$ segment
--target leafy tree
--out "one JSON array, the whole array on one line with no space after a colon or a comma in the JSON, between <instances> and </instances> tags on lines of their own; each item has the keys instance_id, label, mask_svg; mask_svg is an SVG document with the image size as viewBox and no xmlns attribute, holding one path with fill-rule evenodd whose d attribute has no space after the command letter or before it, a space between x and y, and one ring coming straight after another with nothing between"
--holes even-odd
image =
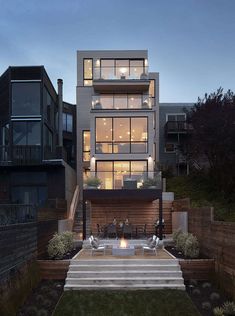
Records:
<instances>
[{"instance_id":1,"label":"leafy tree","mask_svg":"<svg viewBox=\"0 0 235 316\"><path fill-rule=\"evenodd\" d=\"M223 94L223 88L219 88L216 92L207 95L202 99L199 98L198 101L188 113L188 120L192 127L192 136L189 141L188 146L188 152L191 158L200 160L202 157L206 159L208 166L209 175L214 182L216 186L225 197L230 198L235 198L235 114L235 94L230 90Z\"/></svg>"}]
</instances>

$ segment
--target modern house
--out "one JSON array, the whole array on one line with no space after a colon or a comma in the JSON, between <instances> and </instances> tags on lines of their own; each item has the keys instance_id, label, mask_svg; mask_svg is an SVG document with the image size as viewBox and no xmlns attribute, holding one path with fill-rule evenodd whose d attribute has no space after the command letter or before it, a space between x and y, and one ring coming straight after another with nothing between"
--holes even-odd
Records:
<instances>
[{"instance_id":1,"label":"modern house","mask_svg":"<svg viewBox=\"0 0 235 316\"><path fill-rule=\"evenodd\" d=\"M84 222L88 221L93 232L101 225L105 225L111 222L115 218L121 222L127 217L136 226L146 224L152 232L154 228L154 223L159 217L155 202L161 194L157 187L142 189L146 180L156 177L157 165L159 161L159 73L148 71L148 55L146 50L136 51L128 50L126 51L77 51L77 148L83 149L77 151L77 166L78 182L80 189L80 197L83 201L83 208L90 208L89 216L83 212L83 233L88 228ZM98 177L101 181L100 190L92 190L85 186L86 180L89 176Z\"/></svg>"},{"instance_id":2,"label":"modern house","mask_svg":"<svg viewBox=\"0 0 235 316\"><path fill-rule=\"evenodd\" d=\"M58 78L58 92L56 92L43 66L33 66L31 67L9 67L0 78L0 193L0 203L10 205L32 205L42 208L48 207L56 209L60 205L66 212L71 200L76 182L75 170L76 160L75 138L76 127L75 106L65 102L63 106L62 91L62 80Z\"/></svg>"}]
</instances>

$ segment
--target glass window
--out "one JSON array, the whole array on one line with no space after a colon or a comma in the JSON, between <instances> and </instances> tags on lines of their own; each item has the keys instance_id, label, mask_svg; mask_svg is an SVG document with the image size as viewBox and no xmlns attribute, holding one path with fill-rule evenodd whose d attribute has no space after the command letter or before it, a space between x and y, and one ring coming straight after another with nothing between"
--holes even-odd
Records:
<instances>
[{"instance_id":1,"label":"glass window","mask_svg":"<svg viewBox=\"0 0 235 316\"><path fill-rule=\"evenodd\" d=\"M100 95L100 103L102 108L108 109L112 109L113 107L113 96L111 95Z\"/></svg>"},{"instance_id":2,"label":"glass window","mask_svg":"<svg viewBox=\"0 0 235 316\"><path fill-rule=\"evenodd\" d=\"M83 131L83 161L90 161L90 131Z\"/></svg>"},{"instance_id":3,"label":"glass window","mask_svg":"<svg viewBox=\"0 0 235 316\"><path fill-rule=\"evenodd\" d=\"M147 118L145 117L141 117L139 118L132 118L131 121L131 141L136 142L138 141L143 142L148 140L147 123Z\"/></svg>"},{"instance_id":4,"label":"glass window","mask_svg":"<svg viewBox=\"0 0 235 316\"><path fill-rule=\"evenodd\" d=\"M114 60L101 60L101 72L100 77L103 79L114 79L115 77L115 73Z\"/></svg>"},{"instance_id":5,"label":"glass window","mask_svg":"<svg viewBox=\"0 0 235 316\"><path fill-rule=\"evenodd\" d=\"M73 118L72 114L64 113L63 114L63 130L67 132L72 132L73 130Z\"/></svg>"},{"instance_id":6,"label":"glass window","mask_svg":"<svg viewBox=\"0 0 235 316\"><path fill-rule=\"evenodd\" d=\"M153 79L150 80L149 93L150 97L155 97L155 80Z\"/></svg>"},{"instance_id":7,"label":"glass window","mask_svg":"<svg viewBox=\"0 0 235 316\"><path fill-rule=\"evenodd\" d=\"M113 132L114 136L113 140L116 141L122 142L125 141L130 141L130 119L128 118L114 118L113 121Z\"/></svg>"},{"instance_id":8,"label":"glass window","mask_svg":"<svg viewBox=\"0 0 235 316\"><path fill-rule=\"evenodd\" d=\"M144 61L142 60L130 60L130 78L133 79L140 79L141 76L144 72Z\"/></svg>"},{"instance_id":9,"label":"glass window","mask_svg":"<svg viewBox=\"0 0 235 316\"><path fill-rule=\"evenodd\" d=\"M44 88L44 111L45 119L46 119L48 123L52 124L54 120L54 116L53 114L55 109L55 105L53 100L51 96L45 87Z\"/></svg>"},{"instance_id":10,"label":"glass window","mask_svg":"<svg viewBox=\"0 0 235 316\"><path fill-rule=\"evenodd\" d=\"M46 125L44 125L45 133L45 142L44 144L46 152L48 149L50 153L51 151L52 153L53 140L52 142L53 136L52 138L52 133Z\"/></svg>"},{"instance_id":11,"label":"glass window","mask_svg":"<svg viewBox=\"0 0 235 316\"><path fill-rule=\"evenodd\" d=\"M128 95L128 108L141 108L142 106L142 95Z\"/></svg>"},{"instance_id":12,"label":"glass window","mask_svg":"<svg viewBox=\"0 0 235 316\"><path fill-rule=\"evenodd\" d=\"M16 145L40 145L41 143L41 122L39 121L34 121L36 122L30 121L19 121L17 122L13 122L13 144Z\"/></svg>"},{"instance_id":13,"label":"glass window","mask_svg":"<svg viewBox=\"0 0 235 316\"><path fill-rule=\"evenodd\" d=\"M96 118L96 141L99 142L108 142L112 141L112 118L107 118L108 117L104 118Z\"/></svg>"},{"instance_id":14,"label":"glass window","mask_svg":"<svg viewBox=\"0 0 235 316\"><path fill-rule=\"evenodd\" d=\"M12 115L27 116L36 115L40 115L40 83L31 83L27 82L27 83L22 82L18 83L12 83Z\"/></svg>"},{"instance_id":15,"label":"glass window","mask_svg":"<svg viewBox=\"0 0 235 316\"><path fill-rule=\"evenodd\" d=\"M117 79L125 79L129 77L129 60L116 60L116 73Z\"/></svg>"},{"instance_id":16,"label":"glass window","mask_svg":"<svg viewBox=\"0 0 235 316\"><path fill-rule=\"evenodd\" d=\"M101 187L104 189L112 189L113 187L113 163L110 161L106 162L102 161L103 162L98 161L96 167L96 174L99 179L101 179L102 182Z\"/></svg>"},{"instance_id":17,"label":"glass window","mask_svg":"<svg viewBox=\"0 0 235 316\"><path fill-rule=\"evenodd\" d=\"M90 86L92 85L93 73L93 60L91 59L84 59L83 68L84 74L83 72L84 86Z\"/></svg>"},{"instance_id":18,"label":"glass window","mask_svg":"<svg viewBox=\"0 0 235 316\"><path fill-rule=\"evenodd\" d=\"M175 144L173 143L166 143L165 146L165 152L170 153L174 153L175 151Z\"/></svg>"}]
</instances>

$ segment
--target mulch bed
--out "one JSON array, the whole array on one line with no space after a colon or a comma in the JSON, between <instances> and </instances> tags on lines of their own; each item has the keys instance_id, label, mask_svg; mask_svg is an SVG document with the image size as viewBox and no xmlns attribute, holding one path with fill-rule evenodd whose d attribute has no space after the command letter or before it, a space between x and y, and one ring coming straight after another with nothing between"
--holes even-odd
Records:
<instances>
[{"instance_id":1,"label":"mulch bed","mask_svg":"<svg viewBox=\"0 0 235 316\"><path fill-rule=\"evenodd\" d=\"M174 256L179 259L190 259L192 258L185 257L183 253L179 251L173 246L165 246L165 249L169 252ZM196 259L208 259L210 258L200 253L198 258Z\"/></svg>"},{"instance_id":2,"label":"mulch bed","mask_svg":"<svg viewBox=\"0 0 235 316\"><path fill-rule=\"evenodd\" d=\"M186 284L186 291L201 314L203 316L213 316L213 309L218 306L220 307L222 306L224 302L230 300L225 295L225 294L218 290L218 288L210 282L198 282L194 280L191 281Z\"/></svg>"},{"instance_id":3,"label":"mulch bed","mask_svg":"<svg viewBox=\"0 0 235 316\"><path fill-rule=\"evenodd\" d=\"M45 316L51 316L59 299L62 295L64 283L63 281L49 280L42 280L40 283L32 292L18 312L16 316L38 316L36 315Z\"/></svg>"}]
</instances>

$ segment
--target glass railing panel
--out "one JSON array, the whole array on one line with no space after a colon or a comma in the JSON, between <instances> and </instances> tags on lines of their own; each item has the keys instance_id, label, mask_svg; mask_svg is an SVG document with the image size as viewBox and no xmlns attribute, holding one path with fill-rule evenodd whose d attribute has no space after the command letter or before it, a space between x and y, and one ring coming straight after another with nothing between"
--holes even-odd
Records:
<instances>
[{"instance_id":1,"label":"glass railing panel","mask_svg":"<svg viewBox=\"0 0 235 316\"><path fill-rule=\"evenodd\" d=\"M127 94L123 95L96 95L92 97L92 108L95 109L114 109L118 110L125 109L151 109L154 105L154 98L153 98L149 95L136 95Z\"/></svg>"},{"instance_id":2,"label":"glass railing panel","mask_svg":"<svg viewBox=\"0 0 235 316\"><path fill-rule=\"evenodd\" d=\"M94 79L97 80L101 79L106 80L123 80L127 79L140 80L147 80L148 78L148 67L140 66L119 66L115 67L109 66L104 66L100 67L94 67Z\"/></svg>"}]
</instances>

